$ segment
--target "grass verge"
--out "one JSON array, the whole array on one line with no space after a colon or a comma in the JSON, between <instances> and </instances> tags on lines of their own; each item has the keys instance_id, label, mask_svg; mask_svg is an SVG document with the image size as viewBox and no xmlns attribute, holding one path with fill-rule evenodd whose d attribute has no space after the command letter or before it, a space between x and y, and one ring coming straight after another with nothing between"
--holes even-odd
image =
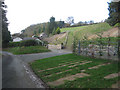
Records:
<instances>
[{"instance_id":1,"label":"grass verge","mask_svg":"<svg viewBox=\"0 0 120 90\"><path fill-rule=\"evenodd\" d=\"M111 60L95 59L91 58L82 56L78 56L73 54L66 54L68 55L64 55L52 57L38 60L34 62L30 63L30 65L33 70L38 76L39 77L46 82L46 83L55 81L62 78L77 74L83 72L80 70L85 70L84 73L91 75L86 77L80 78L76 78L76 79L71 81L69 80L65 81L64 84L59 85L57 86L49 85L50 87L59 88L107 88L111 87L111 85L117 82L120 78L116 77L117 78L108 79L104 79L105 76L114 73L119 72L118 68L120 67L118 64L120 64L119 62L109 61ZM87 68L91 67L106 63L110 63L108 62L112 63L104 66L102 66L96 69L89 69ZM83 65L81 65L81 62L86 62L88 61L92 61L91 63L87 63ZM69 67L69 66L74 65L77 61L79 64L73 67ZM65 66L60 67L60 64Z\"/></svg>"},{"instance_id":2,"label":"grass verge","mask_svg":"<svg viewBox=\"0 0 120 90\"><path fill-rule=\"evenodd\" d=\"M28 47L19 47L7 48L3 49L3 51L7 51L17 55L22 54L26 54L37 53L48 52L51 51L46 48L47 47L39 46L30 46Z\"/></svg>"}]
</instances>

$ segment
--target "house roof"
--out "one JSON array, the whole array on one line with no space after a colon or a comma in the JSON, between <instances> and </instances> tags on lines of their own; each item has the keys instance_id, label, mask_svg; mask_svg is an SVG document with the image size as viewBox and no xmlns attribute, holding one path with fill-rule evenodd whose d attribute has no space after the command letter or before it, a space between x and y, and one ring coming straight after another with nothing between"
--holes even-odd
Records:
<instances>
[{"instance_id":1,"label":"house roof","mask_svg":"<svg viewBox=\"0 0 120 90\"><path fill-rule=\"evenodd\" d=\"M31 37L26 37L24 38L22 39L24 40L35 40Z\"/></svg>"}]
</instances>

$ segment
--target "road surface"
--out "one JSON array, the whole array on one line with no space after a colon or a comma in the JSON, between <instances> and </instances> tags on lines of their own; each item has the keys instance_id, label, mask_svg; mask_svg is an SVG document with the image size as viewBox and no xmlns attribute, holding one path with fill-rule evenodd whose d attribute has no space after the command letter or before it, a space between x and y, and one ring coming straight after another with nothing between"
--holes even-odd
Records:
<instances>
[{"instance_id":1,"label":"road surface","mask_svg":"<svg viewBox=\"0 0 120 90\"><path fill-rule=\"evenodd\" d=\"M35 85L33 81L32 83L26 72L23 65L22 61L18 59L12 55L8 53L4 53L3 55L2 62L2 88L35 88Z\"/></svg>"},{"instance_id":2,"label":"road surface","mask_svg":"<svg viewBox=\"0 0 120 90\"><path fill-rule=\"evenodd\" d=\"M35 54L19 55L14 55L10 53L6 52L3 52L2 63L2 88L45 88L47 87L44 82L35 75L29 67L28 64L29 62L40 59L54 56L65 54L72 53L67 51L61 50L52 50L52 52L42 53Z\"/></svg>"}]
</instances>

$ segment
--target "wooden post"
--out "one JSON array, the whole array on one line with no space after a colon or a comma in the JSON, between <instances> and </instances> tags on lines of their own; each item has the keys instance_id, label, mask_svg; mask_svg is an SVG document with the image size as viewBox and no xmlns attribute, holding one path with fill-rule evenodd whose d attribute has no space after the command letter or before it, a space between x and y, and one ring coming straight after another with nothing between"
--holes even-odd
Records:
<instances>
[{"instance_id":1,"label":"wooden post","mask_svg":"<svg viewBox=\"0 0 120 90\"><path fill-rule=\"evenodd\" d=\"M117 49L118 57L119 62L120 60L120 40L118 38L118 51Z\"/></svg>"},{"instance_id":2,"label":"wooden post","mask_svg":"<svg viewBox=\"0 0 120 90\"><path fill-rule=\"evenodd\" d=\"M86 56L90 56L88 54L89 47L89 43L90 42L86 41L86 49L85 53L86 51Z\"/></svg>"},{"instance_id":3,"label":"wooden post","mask_svg":"<svg viewBox=\"0 0 120 90\"><path fill-rule=\"evenodd\" d=\"M94 43L93 41L92 48L92 57L94 57Z\"/></svg>"},{"instance_id":4,"label":"wooden post","mask_svg":"<svg viewBox=\"0 0 120 90\"><path fill-rule=\"evenodd\" d=\"M79 39L78 46L78 54L79 56L81 51L80 50L81 47L80 46L80 41Z\"/></svg>"},{"instance_id":5,"label":"wooden post","mask_svg":"<svg viewBox=\"0 0 120 90\"><path fill-rule=\"evenodd\" d=\"M110 55L109 49L110 43L110 38L108 38L108 58Z\"/></svg>"}]
</instances>

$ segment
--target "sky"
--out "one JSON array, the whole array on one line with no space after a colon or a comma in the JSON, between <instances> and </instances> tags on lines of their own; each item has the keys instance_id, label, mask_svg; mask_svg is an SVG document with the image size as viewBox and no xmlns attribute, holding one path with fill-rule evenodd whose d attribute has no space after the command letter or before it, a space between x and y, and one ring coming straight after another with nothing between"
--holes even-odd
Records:
<instances>
[{"instance_id":1,"label":"sky","mask_svg":"<svg viewBox=\"0 0 120 90\"><path fill-rule=\"evenodd\" d=\"M57 21L61 20L66 21L67 19L67 17L72 16L74 17L74 22L76 23L80 21L87 21L94 20L94 22L99 22L108 18L108 12L109 14L108 8L108 4L106 3L110 1L108 0L5 0L5 4L8 6L7 11L8 11L7 14L8 22L10 23L8 27L8 28L11 33L12 34L21 32L21 30L23 30L29 26L33 24L41 23L50 21L49 20L51 16L55 17L56 22Z\"/></svg>"}]
</instances>

